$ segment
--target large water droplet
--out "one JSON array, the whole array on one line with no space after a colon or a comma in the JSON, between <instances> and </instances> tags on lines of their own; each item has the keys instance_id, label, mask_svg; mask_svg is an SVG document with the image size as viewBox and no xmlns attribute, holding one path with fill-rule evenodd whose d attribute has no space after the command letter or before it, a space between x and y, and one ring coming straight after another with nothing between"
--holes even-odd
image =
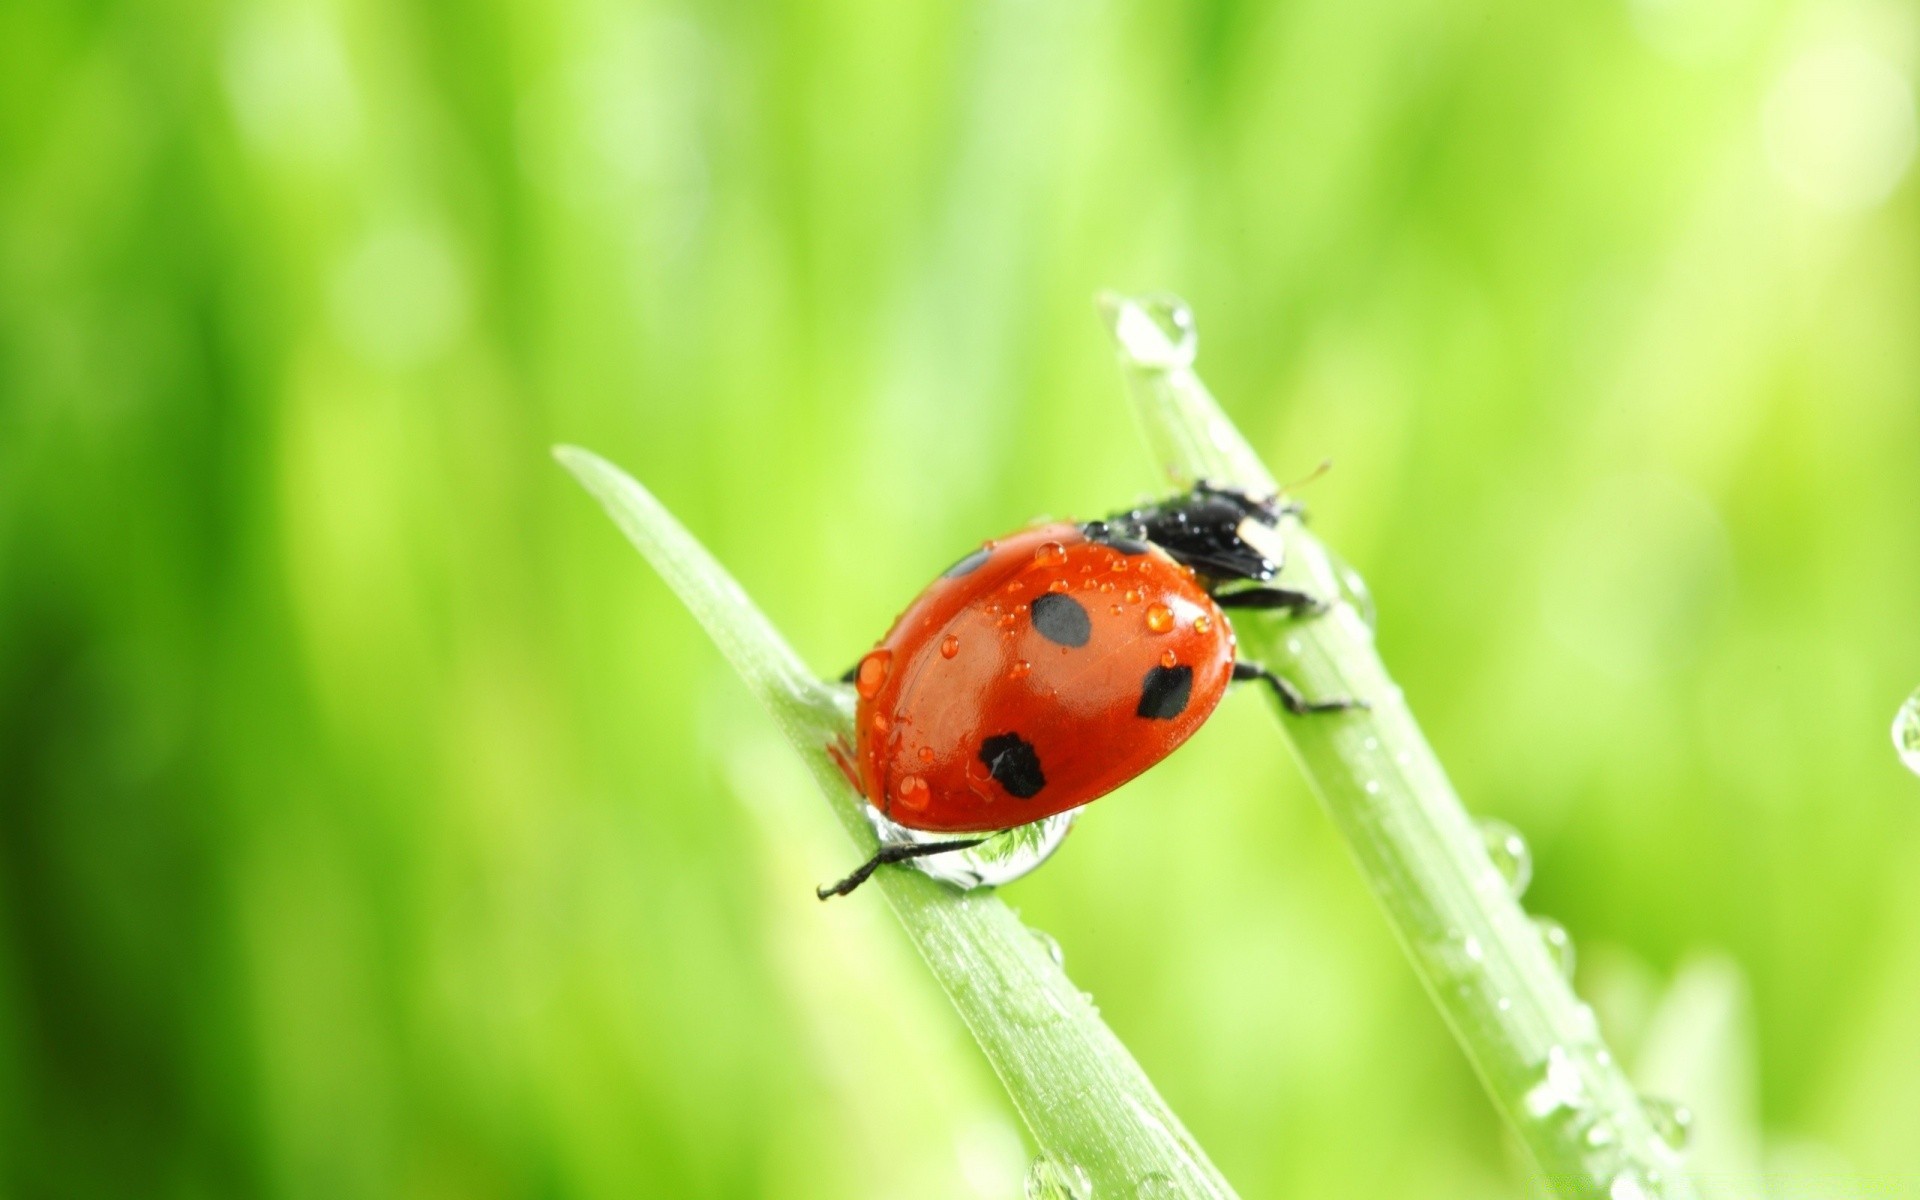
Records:
<instances>
[{"instance_id":1,"label":"large water droplet","mask_svg":"<svg viewBox=\"0 0 1920 1200\"><path fill-rule=\"evenodd\" d=\"M1093 1186L1087 1172L1078 1165L1052 1154L1043 1154L1034 1160L1025 1181L1024 1194L1027 1200L1092 1200Z\"/></svg>"},{"instance_id":2,"label":"large water droplet","mask_svg":"<svg viewBox=\"0 0 1920 1200\"><path fill-rule=\"evenodd\" d=\"M1916 690L1905 702L1897 712L1892 727L1892 740L1902 762L1911 771L1920 775L1920 690Z\"/></svg>"},{"instance_id":3,"label":"large water droplet","mask_svg":"<svg viewBox=\"0 0 1920 1200\"><path fill-rule=\"evenodd\" d=\"M922 873L963 890L1005 885L1031 872L1055 852L1070 829L1080 810L1076 808L988 836L986 841L970 849L933 854L907 860L906 864ZM890 820L874 806L862 804L862 812L882 844L909 842L917 844L954 840L954 834L911 829ZM983 763L976 773L977 760L968 762L969 778L982 782L988 774Z\"/></svg>"},{"instance_id":4,"label":"large water droplet","mask_svg":"<svg viewBox=\"0 0 1920 1200\"><path fill-rule=\"evenodd\" d=\"M1531 880L1532 870L1531 853L1523 837L1513 826L1494 818L1482 818L1477 823L1488 854L1511 894L1516 898L1522 896Z\"/></svg>"},{"instance_id":5,"label":"large water droplet","mask_svg":"<svg viewBox=\"0 0 1920 1200\"><path fill-rule=\"evenodd\" d=\"M1534 918L1534 925L1549 954L1563 977L1571 979L1575 971L1576 959L1575 947L1566 928L1556 920L1545 916Z\"/></svg>"},{"instance_id":6,"label":"large water droplet","mask_svg":"<svg viewBox=\"0 0 1920 1200\"><path fill-rule=\"evenodd\" d=\"M1145 618L1148 629L1155 634L1165 633L1172 629L1174 622L1172 610L1168 606L1156 602L1148 606L1145 612Z\"/></svg>"},{"instance_id":7,"label":"large water droplet","mask_svg":"<svg viewBox=\"0 0 1920 1200\"><path fill-rule=\"evenodd\" d=\"M1695 1115L1689 1107L1676 1101L1655 1097L1642 1097L1642 1106L1657 1135L1674 1151L1684 1151L1691 1138Z\"/></svg>"},{"instance_id":8,"label":"large water droplet","mask_svg":"<svg viewBox=\"0 0 1920 1200\"><path fill-rule=\"evenodd\" d=\"M1039 546L1035 551L1033 557L1035 564L1045 567L1059 565L1066 561L1067 556L1064 546L1056 541L1048 541Z\"/></svg>"},{"instance_id":9,"label":"large water droplet","mask_svg":"<svg viewBox=\"0 0 1920 1200\"><path fill-rule=\"evenodd\" d=\"M1164 370L1191 367L1197 352L1197 331L1191 309L1179 298L1166 293L1139 297L1122 297L1110 294L1102 298L1103 306L1124 360L1134 366Z\"/></svg>"}]
</instances>

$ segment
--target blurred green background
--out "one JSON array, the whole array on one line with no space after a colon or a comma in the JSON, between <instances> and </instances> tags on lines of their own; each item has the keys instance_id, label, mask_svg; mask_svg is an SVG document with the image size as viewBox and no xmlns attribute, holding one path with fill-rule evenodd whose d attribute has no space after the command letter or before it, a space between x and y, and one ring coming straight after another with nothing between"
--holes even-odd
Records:
<instances>
[{"instance_id":1,"label":"blurred green background","mask_svg":"<svg viewBox=\"0 0 1920 1200\"><path fill-rule=\"evenodd\" d=\"M1179 290L1198 311L1203 373L1283 478L1338 460L1306 493L1320 529L1372 582L1383 649L1471 808L1521 828L1537 857L1529 907L1565 921L1581 953L1577 984L1644 1085L1699 1110L1695 1158L1718 1196L1920 1196L1920 784L1894 758L1887 724L1920 674L1920 204L1910 177L1920 13L1909 3L1610 0L1606 3L1087 0L818 4L292 0L171 5L18 0L0 7L0 1194L23 1196L1007 1197L1028 1155L1005 1098L873 894L822 907L808 893L857 857L780 741L691 621L546 450L566 439L627 466L704 538L822 673L840 671L958 549L1040 514L1096 515L1155 489L1090 299L1098 287ZM1048 868L1007 890L1246 1197L1515 1196L1523 1169L1290 761L1264 703L1235 698L1182 753L1095 808Z\"/></svg>"}]
</instances>

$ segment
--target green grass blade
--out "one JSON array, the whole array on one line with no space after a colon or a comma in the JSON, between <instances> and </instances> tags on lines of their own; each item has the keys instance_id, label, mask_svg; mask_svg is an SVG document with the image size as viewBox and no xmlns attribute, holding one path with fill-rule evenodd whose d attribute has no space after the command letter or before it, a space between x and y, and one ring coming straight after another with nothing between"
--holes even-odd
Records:
<instances>
[{"instance_id":1,"label":"green grass blade","mask_svg":"<svg viewBox=\"0 0 1920 1200\"><path fill-rule=\"evenodd\" d=\"M882 870L866 888L882 895L996 1072L1044 1156L1082 1170L1095 1196L1232 1197L1232 1190L1165 1104L1130 1054L1032 933L991 893L961 894L912 870ZM831 737L851 736L849 690L816 680L726 571L638 482L590 452L562 446L555 455L607 509L615 522L681 598L792 742L864 857L874 840L859 811L865 801L846 783L824 749ZM814 903L811 897L796 895L794 904Z\"/></svg>"},{"instance_id":2,"label":"green grass blade","mask_svg":"<svg viewBox=\"0 0 1920 1200\"><path fill-rule=\"evenodd\" d=\"M1353 603L1343 598L1323 617L1300 621L1249 612L1234 617L1242 657L1259 661L1312 696L1347 694L1367 699L1372 710L1331 716L1280 716L1289 742L1431 995L1499 1107L1560 1196L1682 1200L1696 1194L1681 1158L1659 1139L1633 1087L1601 1038L1591 1009L1577 998L1529 918L1488 856L1485 844L1375 650L1372 630ZM1104 296L1100 300L1118 347L1129 393L1149 443L1172 480L1183 485L1201 478L1271 492L1274 480L1194 372L1191 318L1175 299ZM1344 569L1298 521L1286 521L1287 560L1283 580L1329 598L1343 597Z\"/></svg>"}]
</instances>

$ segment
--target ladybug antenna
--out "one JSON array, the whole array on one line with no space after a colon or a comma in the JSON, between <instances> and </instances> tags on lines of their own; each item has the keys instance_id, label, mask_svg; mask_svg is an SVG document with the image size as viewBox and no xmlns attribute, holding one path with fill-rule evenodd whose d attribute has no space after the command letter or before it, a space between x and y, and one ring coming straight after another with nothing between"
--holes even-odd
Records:
<instances>
[{"instance_id":1,"label":"ladybug antenna","mask_svg":"<svg viewBox=\"0 0 1920 1200\"><path fill-rule=\"evenodd\" d=\"M1333 465L1333 461L1330 457L1323 460L1314 468L1304 476L1279 488L1279 494L1285 495L1304 487L1316 481L1329 472Z\"/></svg>"}]
</instances>

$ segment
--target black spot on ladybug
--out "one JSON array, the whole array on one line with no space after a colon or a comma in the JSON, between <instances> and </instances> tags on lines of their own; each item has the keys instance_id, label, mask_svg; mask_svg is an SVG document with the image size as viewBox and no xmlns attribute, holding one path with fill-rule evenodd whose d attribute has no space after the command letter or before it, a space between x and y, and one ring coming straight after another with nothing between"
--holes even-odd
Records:
<instances>
[{"instance_id":1,"label":"black spot on ladybug","mask_svg":"<svg viewBox=\"0 0 1920 1200\"><path fill-rule=\"evenodd\" d=\"M1086 646L1091 634L1091 621L1086 609L1076 600L1067 594L1048 592L1036 598L1031 605L1031 620L1036 631L1049 640L1059 645L1076 648Z\"/></svg>"},{"instance_id":2,"label":"black spot on ladybug","mask_svg":"<svg viewBox=\"0 0 1920 1200\"><path fill-rule=\"evenodd\" d=\"M992 776L1013 796L1023 799L1032 798L1047 785L1039 759L1032 745L1015 733L1007 733L986 738L979 753L980 760L987 765Z\"/></svg>"},{"instance_id":3,"label":"black spot on ladybug","mask_svg":"<svg viewBox=\"0 0 1920 1200\"><path fill-rule=\"evenodd\" d=\"M943 573L943 578L953 578L967 575L982 565L990 556L990 551L983 547L975 550L956 562Z\"/></svg>"},{"instance_id":4,"label":"black spot on ladybug","mask_svg":"<svg viewBox=\"0 0 1920 1200\"><path fill-rule=\"evenodd\" d=\"M1147 673L1136 713L1138 717L1161 720L1170 720L1180 715L1187 706L1191 692L1193 673L1191 666L1180 665L1170 668L1156 666Z\"/></svg>"}]
</instances>

